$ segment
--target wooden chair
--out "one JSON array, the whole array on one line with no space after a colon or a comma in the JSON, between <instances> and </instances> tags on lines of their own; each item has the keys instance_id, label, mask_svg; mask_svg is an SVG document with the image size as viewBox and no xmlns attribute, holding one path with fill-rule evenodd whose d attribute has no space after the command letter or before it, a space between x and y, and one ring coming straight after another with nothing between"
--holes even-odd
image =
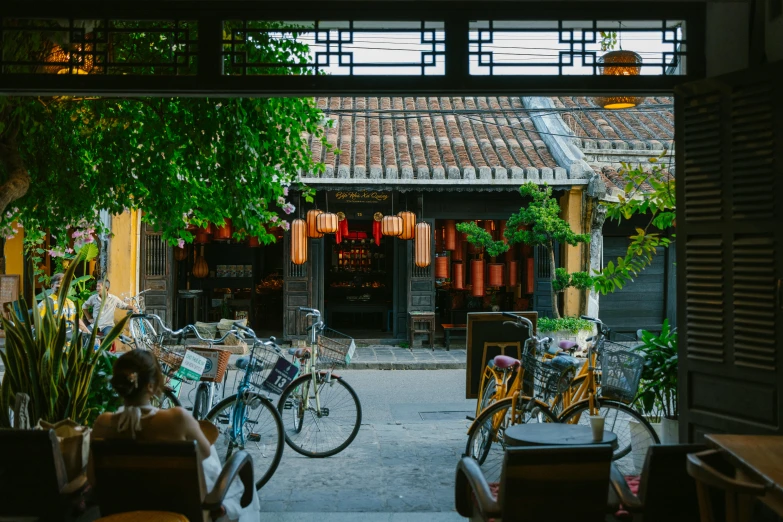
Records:
<instances>
[{"instance_id":1,"label":"wooden chair","mask_svg":"<svg viewBox=\"0 0 783 522\"><path fill-rule=\"evenodd\" d=\"M192 522L213 520L222 515L222 503L233 480L239 477L245 488L241 501L242 506L248 506L256 492L251 457L244 451L235 452L225 465L212 491L207 493L200 459L194 442L154 442L127 440L94 440L91 445L93 467L95 478L95 492L102 516L134 511L163 511L183 514Z\"/></svg>"},{"instance_id":2,"label":"wooden chair","mask_svg":"<svg viewBox=\"0 0 783 522\"><path fill-rule=\"evenodd\" d=\"M86 475L78 477L72 481L68 482L59 442L53 430L27 430L5 429L0 431L0 520L12 520L17 521L28 518L43 521L70 521L74 501L87 482Z\"/></svg>"},{"instance_id":3,"label":"wooden chair","mask_svg":"<svg viewBox=\"0 0 783 522\"><path fill-rule=\"evenodd\" d=\"M505 453L497 499L482 474L478 462L469 457L463 457L457 466L455 493L455 502L458 513L473 520L501 520L505 522L574 522L602 522L606 519L608 508L610 465L612 457L612 446L607 444L580 446L545 446L508 448Z\"/></svg>"},{"instance_id":4,"label":"wooden chair","mask_svg":"<svg viewBox=\"0 0 783 522\"><path fill-rule=\"evenodd\" d=\"M676 444L674 445L653 445L649 447L642 472L638 482L638 490L634 491L616 467L612 465L611 476L612 485L624 510L634 516L634 520L642 521L691 522L699 519L699 511L695 480L687 473L686 464L688 454L705 450L706 446L698 444Z\"/></svg>"},{"instance_id":5,"label":"wooden chair","mask_svg":"<svg viewBox=\"0 0 783 522\"><path fill-rule=\"evenodd\" d=\"M736 475L736 469L726 461L719 450L708 450L698 453L692 453L687 456L687 472L695 479L701 522L714 522L720 519L716 517L720 509L711 493L710 488L714 488L723 492L725 496L725 522L750 522L753 518L753 506L757 498L765 494L766 486L762 484L738 479Z\"/></svg>"}]
</instances>

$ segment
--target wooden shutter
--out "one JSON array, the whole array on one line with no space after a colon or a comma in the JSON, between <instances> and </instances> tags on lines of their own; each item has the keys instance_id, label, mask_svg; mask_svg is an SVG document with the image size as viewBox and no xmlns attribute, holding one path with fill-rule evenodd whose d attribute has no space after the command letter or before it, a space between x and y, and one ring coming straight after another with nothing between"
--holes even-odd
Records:
<instances>
[{"instance_id":1,"label":"wooden shutter","mask_svg":"<svg viewBox=\"0 0 783 522\"><path fill-rule=\"evenodd\" d=\"M172 327L172 311L173 289L172 262L173 250L163 238L161 234L154 231L144 222L142 229L140 251L140 290L150 290L144 294L145 302L145 312L158 315L168 327Z\"/></svg>"},{"instance_id":2,"label":"wooden shutter","mask_svg":"<svg viewBox=\"0 0 783 522\"><path fill-rule=\"evenodd\" d=\"M407 263L410 267L410 283L408 295L408 311L414 311L435 312L435 290L434 267L432 262L428 267L421 268L415 265L415 241L405 241L408 245L407 252ZM432 231L435 232L435 223L433 219L425 219L430 225ZM435 253L434 234L431 234L432 239L431 248L431 252Z\"/></svg>"},{"instance_id":3,"label":"wooden shutter","mask_svg":"<svg viewBox=\"0 0 783 522\"><path fill-rule=\"evenodd\" d=\"M290 232L285 232L284 237L284 280L283 295L284 303L283 336L286 340L308 338L306 329L309 321L305 319L305 314L299 312L298 307L311 307L312 297L311 275L312 261L308 254L308 261L300 265L296 265L291 261L290 248Z\"/></svg>"},{"instance_id":4,"label":"wooden shutter","mask_svg":"<svg viewBox=\"0 0 783 522\"><path fill-rule=\"evenodd\" d=\"M552 288L549 258L546 248L542 246L533 247L534 257L534 281L533 308L539 315L539 317L553 317L552 295L551 290ZM556 243L554 248L556 269L560 263L560 249L558 244ZM559 311L563 312L562 305Z\"/></svg>"},{"instance_id":5,"label":"wooden shutter","mask_svg":"<svg viewBox=\"0 0 783 522\"><path fill-rule=\"evenodd\" d=\"M685 85L677 89L675 107L677 143L677 266L678 318L680 341L680 439L698 442L705 433L717 432L759 434L783 433L781 418L783 411L782 302L783 252L783 104L780 99L783 63Z\"/></svg>"}]
</instances>

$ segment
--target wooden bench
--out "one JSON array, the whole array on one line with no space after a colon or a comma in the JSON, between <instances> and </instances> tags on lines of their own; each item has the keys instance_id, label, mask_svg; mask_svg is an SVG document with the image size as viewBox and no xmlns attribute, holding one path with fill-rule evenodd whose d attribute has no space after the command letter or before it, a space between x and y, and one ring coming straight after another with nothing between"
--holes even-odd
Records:
<instances>
[{"instance_id":1,"label":"wooden bench","mask_svg":"<svg viewBox=\"0 0 783 522\"><path fill-rule=\"evenodd\" d=\"M442 329L443 327L445 338L445 346L447 350L450 350L450 346L451 336L458 332L463 334L458 337L466 339L467 324L446 324L441 324Z\"/></svg>"}]
</instances>

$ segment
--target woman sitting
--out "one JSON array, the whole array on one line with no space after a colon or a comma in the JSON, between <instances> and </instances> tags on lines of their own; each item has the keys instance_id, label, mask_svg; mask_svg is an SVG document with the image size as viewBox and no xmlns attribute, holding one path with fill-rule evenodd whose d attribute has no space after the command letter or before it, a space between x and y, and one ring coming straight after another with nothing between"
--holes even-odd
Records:
<instances>
[{"instance_id":1,"label":"woman sitting","mask_svg":"<svg viewBox=\"0 0 783 522\"><path fill-rule=\"evenodd\" d=\"M124 400L124 406L116 413L105 413L99 416L93 426L92 437L98 439L129 438L148 441L196 441L199 455L204 459L203 466L207 490L212 489L222 469L216 450L212 447L199 424L188 411L180 407L159 410L150 402L162 392L164 378L157 360L150 352L138 349L127 352L115 361L111 385ZM253 495L253 501L245 508L241 507L240 500L244 490L241 482L235 481L231 486L223 504L227 513L220 521L238 520L242 522L258 520L260 509L257 495Z\"/></svg>"}]
</instances>

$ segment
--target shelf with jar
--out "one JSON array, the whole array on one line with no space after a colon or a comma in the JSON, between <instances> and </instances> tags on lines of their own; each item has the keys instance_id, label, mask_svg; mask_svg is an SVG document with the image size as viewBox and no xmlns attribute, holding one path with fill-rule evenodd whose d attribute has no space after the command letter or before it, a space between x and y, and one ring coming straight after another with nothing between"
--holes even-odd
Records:
<instances>
[{"instance_id":1,"label":"shelf with jar","mask_svg":"<svg viewBox=\"0 0 783 522\"><path fill-rule=\"evenodd\" d=\"M332 252L332 272L362 272L369 273L378 272L383 273L386 269L386 254L384 249L377 247L369 240L350 240L334 246Z\"/></svg>"}]
</instances>

